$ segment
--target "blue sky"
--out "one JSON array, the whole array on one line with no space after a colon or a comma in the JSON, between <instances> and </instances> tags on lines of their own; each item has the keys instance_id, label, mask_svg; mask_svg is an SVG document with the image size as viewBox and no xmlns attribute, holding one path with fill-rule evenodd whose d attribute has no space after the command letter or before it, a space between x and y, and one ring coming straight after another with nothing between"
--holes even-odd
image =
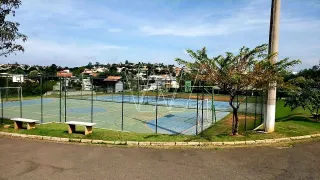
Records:
<instances>
[{"instance_id":1,"label":"blue sky","mask_svg":"<svg viewBox=\"0 0 320 180\"><path fill-rule=\"evenodd\" d=\"M237 52L242 46L253 47L268 42L269 21L271 0L155 0L23 0L23 4L12 19L21 23L20 31L28 36L28 41L24 44L26 52L5 58L1 56L1 63L14 62L32 64L49 65L53 63L70 67L84 65L89 62L112 63L127 60L134 62L160 62L173 64L176 57L189 59L184 49L191 49L196 50L206 46L211 57L227 52ZM308 67L317 64L320 58L320 0L282 0L281 9L280 41L279 50L280 58L288 57L292 59L300 59L304 62L297 69Z\"/></svg>"}]
</instances>

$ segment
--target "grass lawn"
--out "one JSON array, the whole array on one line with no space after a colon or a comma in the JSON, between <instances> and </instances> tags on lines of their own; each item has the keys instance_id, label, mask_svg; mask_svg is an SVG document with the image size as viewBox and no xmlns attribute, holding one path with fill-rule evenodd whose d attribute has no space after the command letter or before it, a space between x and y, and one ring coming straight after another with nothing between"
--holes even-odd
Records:
<instances>
[{"instance_id":1,"label":"grass lawn","mask_svg":"<svg viewBox=\"0 0 320 180\"><path fill-rule=\"evenodd\" d=\"M269 138L278 138L283 137L304 135L320 133L320 122L315 122L311 117L308 112L301 109L297 109L293 111L286 107L283 107L284 103L281 99L277 104L276 123L276 128L274 133L270 134L263 134L244 130L245 118L243 114L239 114L240 119L239 136L230 136L231 130L232 118L231 114L226 117L209 128L199 135L195 136L187 135L173 135L149 134L126 132L113 131L96 128L94 129L93 134L87 136L83 135L84 129L83 127L77 127L77 132L70 135L67 132L68 125L56 123L37 125L37 129L29 130L23 129L17 131L13 129L13 124L11 121L5 120L5 124L11 124L10 128L6 129L1 126L0 131L39 135L72 138L84 138L93 139L127 141L205 141L222 141L245 140L253 140ZM254 115L250 113L247 117L247 129L253 129L254 125ZM259 117L256 123L260 123Z\"/></svg>"},{"instance_id":2,"label":"grass lawn","mask_svg":"<svg viewBox=\"0 0 320 180\"><path fill-rule=\"evenodd\" d=\"M316 122L312 117L312 116L308 110L304 110L301 108L294 109L293 111L288 107L284 107L285 102L283 100L279 100L277 103L276 116L276 127L275 132L278 133L280 132L288 136L297 136L303 134L305 134L320 133L320 122Z\"/></svg>"}]
</instances>

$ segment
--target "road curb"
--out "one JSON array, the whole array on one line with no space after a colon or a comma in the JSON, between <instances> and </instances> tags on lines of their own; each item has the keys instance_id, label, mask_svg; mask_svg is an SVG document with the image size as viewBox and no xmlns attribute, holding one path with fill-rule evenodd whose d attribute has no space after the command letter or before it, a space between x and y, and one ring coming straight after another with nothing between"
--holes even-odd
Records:
<instances>
[{"instance_id":1,"label":"road curb","mask_svg":"<svg viewBox=\"0 0 320 180\"><path fill-rule=\"evenodd\" d=\"M248 146L253 145L260 145L267 144L265 145L273 144L281 142L291 142L301 140L316 138L320 137L320 133L318 134L307 135L282 138L268 139L257 140L237 141L214 142L147 142L141 141L143 142L135 141L107 141L99 140L83 139L65 138L46 136L33 135L14 133L0 132L0 136L9 137L29 139L45 140L49 141L58 142L73 142L91 144L106 144L110 145L133 146L143 147L160 146L175 147L192 146L239 146L244 145Z\"/></svg>"}]
</instances>

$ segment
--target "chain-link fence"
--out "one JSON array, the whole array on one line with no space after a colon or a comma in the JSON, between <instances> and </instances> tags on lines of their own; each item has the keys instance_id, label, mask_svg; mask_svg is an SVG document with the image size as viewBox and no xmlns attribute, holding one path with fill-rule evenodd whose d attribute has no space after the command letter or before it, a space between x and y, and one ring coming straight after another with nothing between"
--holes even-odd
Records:
<instances>
[{"instance_id":1,"label":"chain-link fence","mask_svg":"<svg viewBox=\"0 0 320 180\"><path fill-rule=\"evenodd\" d=\"M145 133L182 134L198 134L220 120L226 117L233 111L229 103L229 96L215 86L209 86L204 82L196 82L159 77L144 79L130 79L113 76L107 78L83 77L74 77L38 76L32 77L24 76L23 81L13 82L13 78L8 76L0 76L1 112L2 118L11 118L19 116L21 117L40 120L41 123L74 121L91 122L96 123L96 127L122 131L127 131ZM254 118L254 128L262 123L263 115L263 98L261 92L251 90L237 96L236 102L242 103L238 111L247 118L249 116ZM244 127L246 130L251 128Z\"/></svg>"}]
</instances>

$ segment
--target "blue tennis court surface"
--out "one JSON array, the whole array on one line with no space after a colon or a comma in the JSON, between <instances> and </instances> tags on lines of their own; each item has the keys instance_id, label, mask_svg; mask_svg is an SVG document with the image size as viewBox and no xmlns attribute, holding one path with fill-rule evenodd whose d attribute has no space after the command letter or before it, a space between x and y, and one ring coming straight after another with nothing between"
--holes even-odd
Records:
<instances>
[{"instance_id":1,"label":"blue tennis court surface","mask_svg":"<svg viewBox=\"0 0 320 180\"><path fill-rule=\"evenodd\" d=\"M200 113L197 119L196 112L180 112L178 113L171 113L162 117L158 118L158 123L157 121L158 128L157 128L159 133L166 134L184 134L191 135L196 134L196 129L197 127L200 133L203 123L204 129L208 128L212 123L211 115L209 120L204 114L204 116L202 120L202 114ZM221 120L223 118L230 113L228 112L216 112L217 121ZM155 119L149 122L148 121L147 126L155 131L156 127L156 121ZM198 120L198 128L196 124Z\"/></svg>"},{"instance_id":2,"label":"blue tennis court surface","mask_svg":"<svg viewBox=\"0 0 320 180\"><path fill-rule=\"evenodd\" d=\"M122 97L121 95L114 95L112 96L106 95L104 96L94 96L93 102L91 97L81 97L82 99L71 97L66 99L52 98L43 98L41 103L41 99L23 100L21 110L19 101L5 102L0 106L3 107L3 117L8 118L19 117L22 109L22 117L27 118L35 119L44 123L51 122L63 122L73 120L87 122L93 122L97 123L95 127L116 130L121 130L134 132L143 133L152 133L156 132L166 134L186 134L190 135L201 132L202 128L205 129L211 126L213 122L219 121L229 114L231 110L228 102L216 101L214 103L215 111L212 111L212 103L209 98L203 101L199 100L198 105L196 99L190 99L162 97L157 98L153 96L138 96L126 95ZM122 98L124 103L122 104Z\"/></svg>"},{"instance_id":3,"label":"blue tennis court surface","mask_svg":"<svg viewBox=\"0 0 320 180\"><path fill-rule=\"evenodd\" d=\"M67 112L72 113L80 113L84 114L91 113L91 108L83 107L71 107L69 108L68 106L67 111ZM92 110L93 113L100 113L107 112L107 109L102 107L93 107Z\"/></svg>"},{"instance_id":4,"label":"blue tennis court surface","mask_svg":"<svg viewBox=\"0 0 320 180\"><path fill-rule=\"evenodd\" d=\"M153 105L157 104L163 106L175 107L192 108L197 108L197 100L195 99L176 98L174 97L165 97L159 96L158 99L154 96L143 96L129 95L125 95L122 97L121 95L108 95L106 96L98 96L94 97L95 100L100 101L109 101L121 103L123 98L123 102L129 103L142 104L153 104ZM219 101L215 101L214 104L216 110L226 110L226 111L230 110L230 105L226 102ZM206 99L208 100L204 100L203 107L206 108L210 108L212 107L212 103L211 99ZM200 99L198 102L198 107L202 107L202 103ZM89 96L85 96L87 97L83 97L81 98L86 99L90 100L92 98Z\"/></svg>"},{"instance_id":5,"label":"blue tennis court surface","mask_svg":"<svg viewBox=\"0 0 320 180\"><path fill-rule=\"evenodd\" d=\"M22 106L35 105L39 105L41 104L41 100L39 99L34 99L32 100L26 100L22 101ZM20 106L20 101L10 101L8 102L4 102L3 105L5 107L13 107ZM51 103L55 100L57 99L53 98L44 98L42 102L43 104L47 104Z\"/></svg>"}]
</instances>

